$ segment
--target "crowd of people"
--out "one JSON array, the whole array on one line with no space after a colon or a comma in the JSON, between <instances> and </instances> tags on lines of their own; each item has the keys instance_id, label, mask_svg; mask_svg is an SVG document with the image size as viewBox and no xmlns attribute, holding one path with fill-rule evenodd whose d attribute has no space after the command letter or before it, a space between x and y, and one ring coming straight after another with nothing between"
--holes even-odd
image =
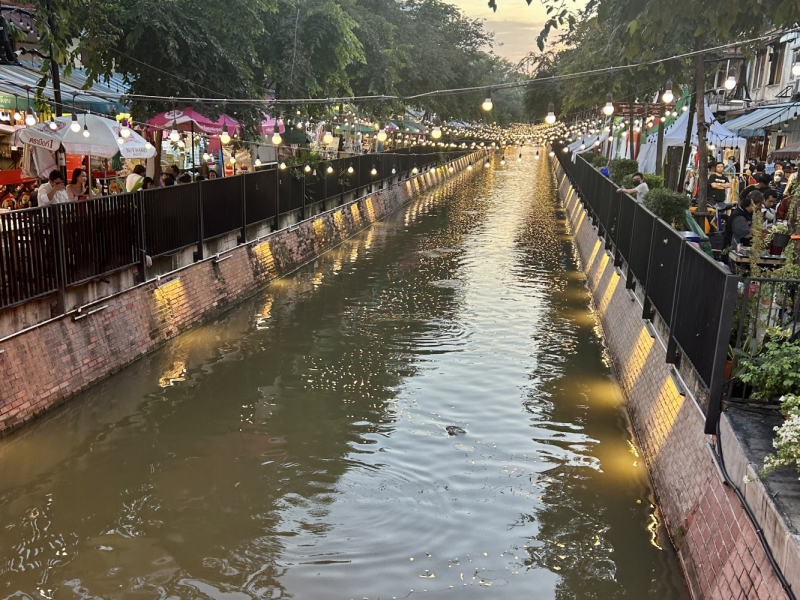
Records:
<instances>
[{"instance_id":1,"label":"crowd of people","mask_svg":"<svg viewBox=\"0 0 800 600\"><path fill-rule=\"evenodd\" d=\"M0 185L0 210L7 211L24 209L52 204L72 202L101 195L100 191L89 188L87 171L82 168L74 168L68 181L60 170L55 169L42 181L30 181L14 185ZM177 166L173 165L163 171L158 181L146 175L145 165L134 165L132 172L124 179L124 189L115 180L113 193L120 193L164 187L217 178L216 170L209 170L209 176L186 173L181 174Z\"/></svg>"}]
</instances>

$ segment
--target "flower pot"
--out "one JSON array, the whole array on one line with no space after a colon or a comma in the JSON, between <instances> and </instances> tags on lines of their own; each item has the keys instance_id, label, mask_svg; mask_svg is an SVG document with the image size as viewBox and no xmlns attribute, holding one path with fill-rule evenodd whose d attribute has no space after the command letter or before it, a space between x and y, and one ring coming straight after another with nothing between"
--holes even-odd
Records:
<instances>
[{"instance_id":1,"label":"flower pot","mask_svg":"<svg viewBox=\"0 0 800 600\"><path fill-rule=\"evenodd\" d=\"M790 238L790 234L774 234L772 239L772 243L775 247L780 248L785 248L789 242Z\"/></svg>"}]
</instances>

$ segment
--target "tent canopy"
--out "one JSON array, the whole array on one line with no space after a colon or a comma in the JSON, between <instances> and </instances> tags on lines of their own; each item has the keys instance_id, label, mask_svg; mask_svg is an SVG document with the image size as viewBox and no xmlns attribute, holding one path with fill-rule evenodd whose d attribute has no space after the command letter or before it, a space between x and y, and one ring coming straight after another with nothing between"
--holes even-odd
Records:
<instances>
[{"instance_id":1,"label":"tent canopy","mask_svg":"<svg viewBox=\"0 0 800 600\"><path fill-rule=\"evenodd\" d=\"M800 103L788 103L759 108L747 114L738 117L729 121L725 125L730 131L737 135L747 137L757 137L765 135L765 128L785 122L794 118L800 114Z\"/></svg>"},{"instance_id":2,"label":"tent canopy","mask_svg":"<svg viewBox=\"0 0 800 600\"><path fill-rule=\"evenodd\" d=\"M740 159L745 157L747 139L736 135L724 125L715 119L707 103L705 109L705 116L706 122L709 126L707 132L707 140L719 148L738 148ZM689 120L689 111L681 114L671 126L667 127L664 133L664 143L665 155L668 147L684 145ZM642 145L638 158L640 170L650 173L655 172L657 148L657 133L647 137L647 143ZM694 114L691 142L695 147L697 143L697 118Z\"/></svg>"},{"instance_id":3,"label":"tent canopy","mask_svg":"<svg viewBox=\"0 0 800 600\"><path fill-rule=\"evenodd\" d=\"M772 152L770 155L773 159L797 159L800 155L800 141L795 143L787 146L778 150Z\"/></svg>"}]
</instances>

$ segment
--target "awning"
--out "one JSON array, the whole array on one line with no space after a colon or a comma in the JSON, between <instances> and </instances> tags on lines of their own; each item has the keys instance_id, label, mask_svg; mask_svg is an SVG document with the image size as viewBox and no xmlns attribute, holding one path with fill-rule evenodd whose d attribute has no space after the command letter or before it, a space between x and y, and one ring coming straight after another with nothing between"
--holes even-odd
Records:
<instances>
[{"instance_id":1,"label":"awning","mask_svg":"<svg viewBox=\"0 0 800 600\"><path fill-rule=\"evenodd\" d=\"M800 142L786 146L778 150L771 152L770 155L773 159L795 159L800 157Z\"/></svg>"},{"instance_id":2,"label":"awning","mask_svg":"<svg viewBox=\"0 0 800 600\"><path fill-rule=\"evenodd\" d=\"M110 78L108 82L96 82L87 90L82 89L87 80L85 70L72 67L71 74L67 77L61 69L61 85L63 113L71 113L69 109L72 104L81 109L108 115L125 112L127 108L119 102L119 97L128 91L128 86L124 83L122 75L116 74ZM26 86L30 88L31 104L33 106L33 96L39 85L41 62L24 60L21 66L0 66L0 109L13 109L17 106L21 109L27 108L27 99ZM48 89L43 90L43 94L48 100L53 100L52 82L48 82Z\"/></svg>"},{"instance_id":3,"label":"awning","mask_svg":"<svg viewBox=\"0 0 800 600\"><path fill-rule=\"evenodd\" d=\"M765 128L777 125L781 123L792 119L800 113L800 103L789 103L759 108L750 113L741 116L726 122L725 127L730 130L733 134L744 137L759 137L765 135Z\"/></svg>"}]
</instances>

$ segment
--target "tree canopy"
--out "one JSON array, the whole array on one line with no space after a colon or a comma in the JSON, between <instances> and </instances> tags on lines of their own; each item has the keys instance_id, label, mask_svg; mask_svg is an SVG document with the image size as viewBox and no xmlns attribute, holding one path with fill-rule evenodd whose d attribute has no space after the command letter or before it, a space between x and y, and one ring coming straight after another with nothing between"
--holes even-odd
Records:
<instances>
[{"instance_id":1,"label":"tree canopy","mask_svg":"<svg viewBox=\"0 0 800 600\"><path fill-rule=\"evenodd\" d=\"M458 8L441 0L232 0L222 3L210 0L35 0L31 3L39 24L42 50L61 60L80 54L89 74L89 83L107 78L114 72L123 74L130 86L132 115L137 121L172 107L171 97L200 98L195 107L212 115L225 111L252 128L259 122L263 104L226 104L209 99L228 98L251 99L267 98L268 91L280 99L383 95L413 96L444 88L479 88L469 94L453 96L423 96L406 104L442 118L485 119L502 123L522 118L520 90L498 92L494 99L495 110L487 116L479 107L490 86L522 77L512 64L493 53L494 40L481 21L466 18ZM405 110L400 102L365 101L357 107L367 115L388 116ZM328 107L308 105L303 112L323 111Z\"/></svg>"}]
</instances>

